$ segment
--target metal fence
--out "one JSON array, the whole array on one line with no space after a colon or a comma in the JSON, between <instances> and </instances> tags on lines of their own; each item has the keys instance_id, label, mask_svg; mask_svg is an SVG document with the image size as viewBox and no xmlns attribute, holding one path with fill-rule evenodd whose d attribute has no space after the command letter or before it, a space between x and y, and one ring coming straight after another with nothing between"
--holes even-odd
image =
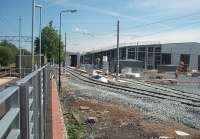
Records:
<instances>
[{"instance_id":1,"label":"metal fence","mask_svg":"<svg viewBox=\"0 0 200 139\"><path fill-rule=\"evenodd\" d=\"M47 111L49 103L50 82L49 80L50 74L50 70L48 64L40 69L37 70L29 74L29 75L18 81L14 84L0 92L0 139L44 139L47 133L46 128L46 120L48 115Z\"/></svg>"}]
</instances>

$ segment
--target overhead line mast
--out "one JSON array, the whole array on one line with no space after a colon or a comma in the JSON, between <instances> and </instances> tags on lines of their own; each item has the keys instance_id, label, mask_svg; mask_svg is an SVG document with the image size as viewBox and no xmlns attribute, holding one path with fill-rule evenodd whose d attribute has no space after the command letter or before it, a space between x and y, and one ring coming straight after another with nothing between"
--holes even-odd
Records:
<instances>
[{"instance_id":1,"label":"overhead line mast","mask_svg":"<svg viewBox=\"0 0 200 139\"><path fill-rule=\"evenodd\" d=\"M117 24L117 68L116 79L118 82L119 70L119 58L120 60L119 55L119 22L120 22L118 19Z\"/></svg>"}]
</instances>

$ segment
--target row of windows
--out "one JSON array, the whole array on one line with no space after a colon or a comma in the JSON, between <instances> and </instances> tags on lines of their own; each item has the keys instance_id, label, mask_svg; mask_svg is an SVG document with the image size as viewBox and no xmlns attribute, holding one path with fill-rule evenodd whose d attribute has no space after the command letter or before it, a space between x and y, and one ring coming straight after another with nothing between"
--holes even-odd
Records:
<instances>
[{"instance_id":1,"label":"row of windows","mask_svg":"<svg viewBox=\"0 0 200 139\"><path fill-rule=\"evenodd\" d=\"M136 59L136 48L129 48L128 51L128 59Z\"/></svg>"},{"instance_id":2,"label":"row of windows","mask_svg":"<svg viewBox=\"0 0 200 139\"><path fill-rule=\"evenodd\" d=\"M172 58L171 54L169 53L166 53L162 54L162 64L172 64L171 60ZM190 55L188 54L181 54L180 57L180 61L181 61L185 62L183 63L189 65L190 63Z\"/></svg>"},{"instance_id":3,"label":"row of windows","mask_svg":"<svg viewBox=\"0 0 200 139\"><path fill-rule=\"evenodd\" d=\"M127 58L130 59L136 59L144 61L146 61L145 58L146 52L148 52L148 57L152 55L152 53L159 53L160 56L160 52L161 48L159 47L142 47L136 48L138 47L131 47L133 48L128 48L128 50L127 52L127 48L120 48L120 52L119 53L120 59L125 60L126 58L126 52L127 54ZM92 54L87 56L88 57L90 57L90 59L94 59L93 60L100 57L107 55L109 60L112 60L117 58L117 50L115 49L112 50L103 52L101 52L93 54L93 57Z\"/></svg>"}]
</instances>

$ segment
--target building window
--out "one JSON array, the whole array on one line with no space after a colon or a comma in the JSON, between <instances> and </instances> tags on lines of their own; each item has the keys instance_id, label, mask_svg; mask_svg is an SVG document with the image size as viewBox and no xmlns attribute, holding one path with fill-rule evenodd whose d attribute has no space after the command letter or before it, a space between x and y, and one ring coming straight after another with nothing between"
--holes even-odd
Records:
<instances>
[{"instance_id":1,"label":"building window","mask_svg":"<svg viewBox=\"0 0 200 139\"><path fill-rule=\"evenodd\" d=\"M141 47L140 49L139 47L138 55L138 59L142 61L145 61L145 49L146 51L145 47Z\"/></svg>"},{"instance_id":2,"label":"building window","mask_svg":"<svg viewBox=\"0 0 200 139\"><path fill-rule=\"evenodd\" d=\"M198 55L198 70L200 70L200 55Z\"/></svg>"},{"instance_id":3,"label":"building window","mask_svg":"<svg viewBox=\"0 0 200 139\"><path fill-rule=\"evenodd\" d=\"M136 53L135 52L135 48L129 48L128 51L128 59L136 59L135 55Z\"/></svg>"},{"instance_id":4,"label":"building window","mask_svg":"<svg viewBox=\"0 0 200 139\"><path fill-rule=\"evenodd\" d=\"M189 66L190 62L190 55L188 54L181 54L180 58L180 62L185 62L183 63Z\"/></svg>"},{"instance_id":5,"label":"building window","mask_svg":"<svg viewBox=\"0 0 200 139\"><path fill-rule=\"evenodd\" d=\"M110 60L114 60L115 58L115 52L116 51L112 50L110 52Z\"/></svg>"},{"instance_id":6,"label":"building window","mask_svg":"<svg viewBox=\"0 0 200 139\"><path fill-rule=\"evenodd\" d=\"M162 56L162 64L166 65L171 64L171 54L169 53L163 53Z\"/></svg>"},{"instance_id":7,"label":"building window","mask_svg":"<svg viewBox=\"0 0 200 139\"><path fill-rule=\"evenodd\" d=\"M118 51L120 51L120 59L122 60L126 59L126 48L122 48Z\"/></svg>"},{"instance_id":8,"label":"building window","mask_svg":"<svg viewBox=\"0 0 200 139\"><path fill-rule=\"evenodd\" d=\"M157 66L161 64L161 47L156 47L155 50L155 68L157 68Z\"/></svg>"}]
</instances>

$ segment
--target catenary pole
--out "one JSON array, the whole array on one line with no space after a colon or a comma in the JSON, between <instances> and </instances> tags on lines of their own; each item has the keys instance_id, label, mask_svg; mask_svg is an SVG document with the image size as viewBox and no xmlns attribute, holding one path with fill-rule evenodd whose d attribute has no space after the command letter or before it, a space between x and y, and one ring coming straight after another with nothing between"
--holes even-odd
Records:
<instances>
[{"instance_id":1,"label":"catenary pole","mask_svg":"<svg viewBox=\"0 0 200 139\"><path fill-rule=\"evenodd\" d=\"M119 19L117 22L117 68L116 79L118 82L119 70L119 21L120 23Z\"/></svg>"},{"instance_id":2,"label":"catenary pole","mask_svg":"<svg viewBox=\"0 0 200 139\"><path fill-rule=\"evenodd\" d=\"M65 34L65 47L64 60L65 64L64 62L65 69L67 65L66 62L66 50L67 44L66 35L66 31Z\"/></svg>"},{"instance_id":3,"label":"catenary pole","mask_svg":"<svg viewBox=\"0 0 200 139\"><path fill-rule=\"evenodd\" d=\"M42 39L41 35L42 29L42 7L38 8L40 9L40 20L39 33L40 31L39 36L40 40L39 45L39 55L40 69L42 67L41 54L41 49L42 45L41 40L42 42L41 38Z\"/></svg>"},{"instance_id":4,"label":"catenary pole","mask_svg":"<svg viewBox=\"0 0 200 139\"><path fill-rule=\"evenodd\" d=\"M21 53L21 16L19 16L19 74L21 79L22 73L22 69L21 71L22 65L21 67L22 63L21 65L22 58Z\"/></svg>"}]
</instances>

